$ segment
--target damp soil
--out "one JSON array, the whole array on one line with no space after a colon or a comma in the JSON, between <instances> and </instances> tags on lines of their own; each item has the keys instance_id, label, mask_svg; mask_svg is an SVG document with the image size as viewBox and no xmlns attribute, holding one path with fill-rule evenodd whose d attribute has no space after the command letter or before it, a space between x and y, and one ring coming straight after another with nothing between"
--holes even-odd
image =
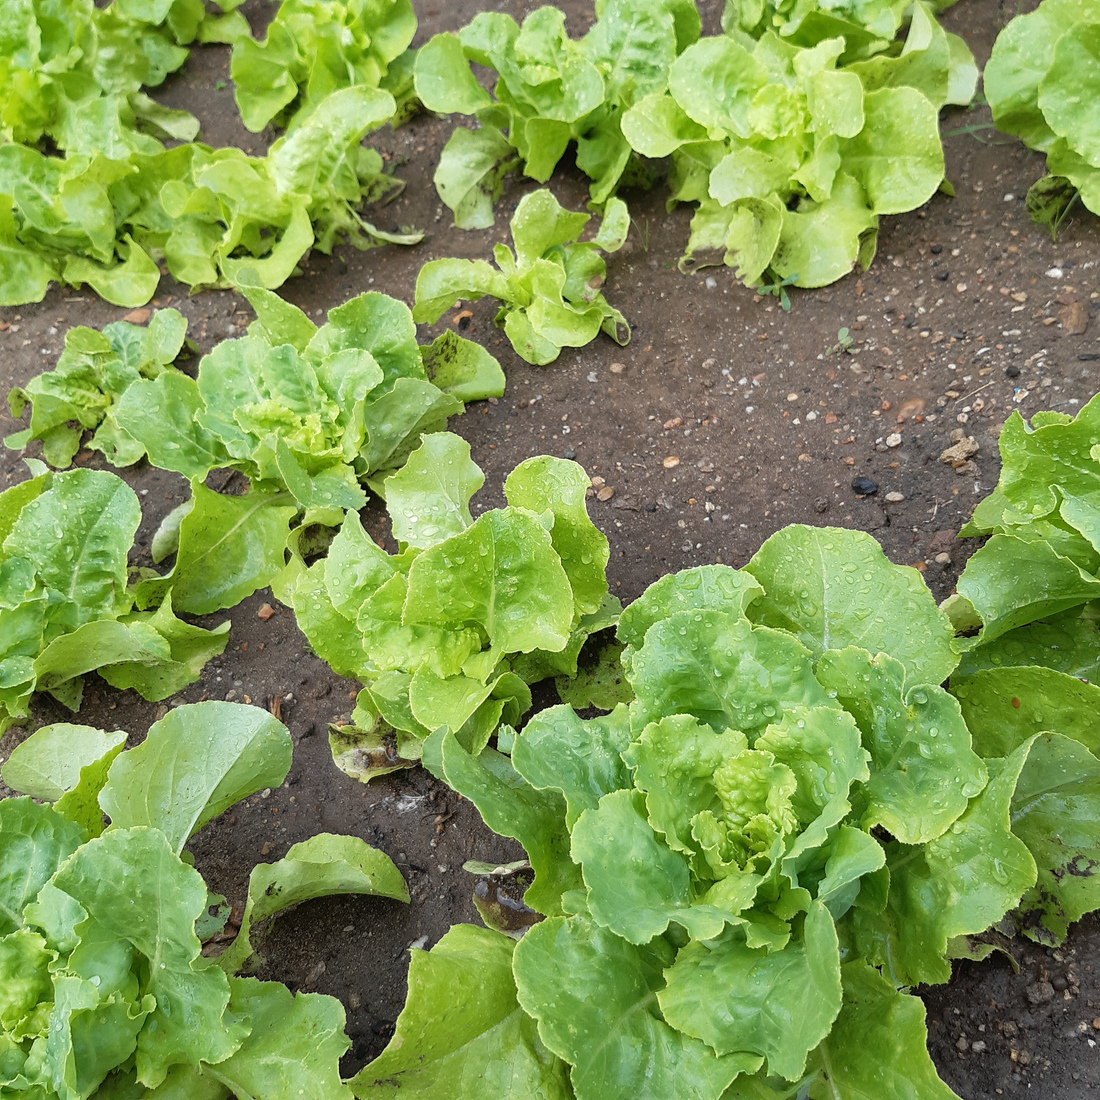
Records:
<instances>
[{"instance_id":1,"label":"damp soil","mask_svg":"<svg viewBox=\"0 0 1100 1100\"><path fill-rule=\"evenodd\" d=\"M487 475L474 511L501 505L503 479L518 461L540 452L574 458L614 493L590 503L593 519L611 541L611 589L626 602L664 573L711 561L741 566L768 536L789 522L837 525L872 532L893 562L919 568L939 600L950 593L974 541L955 538L975 505L997 483L999 430L1012 409L1075 411L1100 388L1100 221L1086 214L1067 220L1056 243L1029 219L1022 199L1043 170L1043 159L990 128L987 109L945 111L942 124L954 199L939 194L918 212L883 220L875 264L824 290L790 293L790 310L737 284L728 268L712 267L685 276L676 265L688 237L689 208L666 211L663 190L626 193L634 223L626 247L609 259L606 294L632 322L632 342L623 349L604 337L542 369L521 362L494 326L492 302L475 303L420 331L423 343L451 324L498 356L509 380L502 399L474 404L452 422ZM231 620L229 645L195 684L159 706L90 678L77 722L143 734L166 707L211 697L277 708L294 737L293 767L282 787L251 798L206 827L190 846L211 887L242 903L249 870L321 830L355 834L388 853L407 876L412 903L354 897L307 902L276 921L264 944L261 976L337 996L347 1009L350 1072L383 1049L404 1000L409 945L430 946L456 921L477 921L465 860L504 862L521 854L515 844L490 834L471 806L419 768L361 785L335 769L327 746L327 726L349 716L356 688L311 654L290 613L264 591L204 623ZM930 1050L945 1080L966 1100L1008 1096L1075 1100L1100 1087L1100 923L1090 917L1074 928L1060 952L1013 940L1014 956L957 965L951 984L922 992L929 1009ZM509 181L492 230L458 232L431 185L440 150L458 119L423 116L370 139L407 187L397 199L367 213L384 230L416 225L427 234L420 246L315 254L282 293L314 316L369 288L412 302L416 272L427 259L445 256L488 257L530 181ZM69 326L103 324L127 314L90 293L53 289L39 305L0 310L0 384L20 384L55 362ZM261 152L274 135L244 132L233 106L226 48L200 46L159 98L200 116L205 141ZM155 304L181 309L201 350L242 331L253 316L242 297L218 290L194 296L165 277ZM144 515L134 564L147 564L152 531L187 492L182 479L143 466L122 473L141 494ZM996 34L1016 10L995 0L961 0L944 18L984 62ZM418 44L437 31L458 28L482 8L506 10L518 18L536 5L478 0L420 0ZM561 202L582 209L587 196L583 175L564 161L550 183ZM0 760L33 727L72 716L42 696L28 725L0 739ZM27 476L18 453L0 451L0 487ZM939 457L962 434L977 451L957 469ZM583 33L592 4L565 0L570 33ZM384 510L369 506L363 516L372 536L389 540ZM701 0L705 33L718 30L720 0ZM244 9L258 27L271 11L250 0ZM3 435L15 426L0 412ZM852 345L837 347L844 327Z\"/></svg>"}]
</instances>

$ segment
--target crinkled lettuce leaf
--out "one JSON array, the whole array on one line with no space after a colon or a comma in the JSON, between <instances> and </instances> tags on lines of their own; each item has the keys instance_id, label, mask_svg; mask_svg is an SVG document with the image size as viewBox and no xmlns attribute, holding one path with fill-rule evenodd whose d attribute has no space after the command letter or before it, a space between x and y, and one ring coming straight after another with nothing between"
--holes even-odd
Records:
<instances>
[{"instance_id":1,"label":"crinkled lettuce leaf","mask_svg":"<svg viewBox=\"0 0 1100 1100\"><path fill-rule=\"evenodd\" d=\"M420 322L435 323L458 299L477 300L488 295L502 303L495 322L503 328L517 354L528 362L542 366L556 360L562 347L583 347L603 331L622 345L629 343L631 329L622 314L608 303L600 290L606 278L606 263L599 253L617 251L625 241L630 227L626 204L616 198L608 200L599 232L592 241L578 241L589 216L564 210L548 190L538 190L522 197L511 222L514 250L500 244L493 250L497 268L482 260L441 259L427 262L418 273L413 318Z\"/></svg>"}]
</instances>

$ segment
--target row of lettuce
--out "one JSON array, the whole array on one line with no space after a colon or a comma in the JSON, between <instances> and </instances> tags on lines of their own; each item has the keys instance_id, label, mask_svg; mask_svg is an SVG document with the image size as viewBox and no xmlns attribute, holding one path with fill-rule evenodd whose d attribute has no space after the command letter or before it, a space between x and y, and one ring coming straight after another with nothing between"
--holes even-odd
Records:
<instances>
[{"instance_id":1,"label":"row of lettuce","mask_svg":"<svg viewBox=\"0 0 1100 1100\"><path fill-rule=\"evenodd\" d=\"M223 911L179 855L189 835L237 800L280 781L290 761L286 731L262 711L216 703L175 708L140 748L120 754L125 736L60 725L35 733L4 766L5 783L36 798L0 802L1 964L21 980L2 983L0 1062L7 1090L77 1098L177 1090L274 1096L487 1094L556 1097L858 1097L886 1088L904 1096L950 1097L927 1056L922 1007L905 988L949 979L952 958L983 959L1014 932L1057 945L1075 920L1100 906L1100 744L1093 719L1100 699L1100 397L1077 414L1012 415L1001 436L1002 479L962 533L989 536L940 608L915 570L892 565L867 534L792 526L772 536L743 570L707 565L662 578L624 610L607 589L608 542L586 515L587 476L577 464L543 455L520 464L505 482L506 506L475 514L470 501L485 482L464 441L440 429L464 401L500 391L500 369L483 350L450 334L421 349L406 306L368 294L335 309L321 328L267 290L248 290L258 316L247 336L217 345L192 377L172 364L184 344L183 320L165 309L148 325L73 330L62 364L27 387L35 436L52 464L67 466L85 430L106 458L123 466L142 458L191 478L192 498L163 522L150 548L169 573L126 570L141 511L134 492L108 471L45 469L0 495L0 615L5 725L22 717L36 688L77 710L85 673L163 699L193 680L226 638L175 617L222 610L267 584L292 609L314 652L362 685L352 722L330 731L334 762L361 781L420 761L476 805L490 828L523 844L523 864L477 869L492 890L526 891L520 930L482 897L487 928L456 927L430 952L414 951L410 996L389 1049L350 1081L340 1082L342 1011L337 1003L238 977L253 957L248 930L282 905L341 888L404 897L401 878L382 856L347 838L317 838L256 871L239 933L226 934ZM118 903L144 878L181 901L173 924ZM386 553L358 517L365 485L384 497L398 551ZM530 718L531 685L552 676L568 703ZM244 475L239 496L203 484L216 468ZM304 1047L281 1030L301 1012L300 1032L327 1038Z\"/></svg>"},{"instance_id":2,"label":"row of lettuce","mask_svg":"<svg viewBox=\"0 0 1100 1100\"><path fill-rule=\"evenodd\" d=\"M539 7L519 25L507 14L483 12L459 32L436 35L420 50L409 50L417 22L409 0L283 0L260 41L231 2L218 14L195 0L116 0L100 9L89 0L28 0L17 7L0 43L0 75L11 92L0 112L0 305L39 301L52 281L89 286L115 305L137 306L152 298L163 271L193 289L250 283L274 289L298 272L311 249L417 243L423 234L399 225L387 231L363 219L362 204L392 198L403 186L362 138L386 124L398 125L420 106L477 119L477 129L455 128L435 173L436 188L463 228L490 227L505 176L515 170L544 183L571 144L600 211L622 186L651 186L666 172L670 204L697 203L682 267L724 261L749 285L773 282L811 287L833 282L875 255L879 216L917 209L939 190L948 191L938 121L940 108L972 102L979 72L967 44L938 24L935 4L728 1L721 36L702 37L695 0L599 0L590 31L570 39L559 8ZM1049 154L1053 176L1033 196L1036 215L1056 222L1076 195L1096 210L1095 135L1084 106L1096 80L1090 16L1072 0L1045 0L1039 11L1013 21L996 44L985 84L997 125ZM166 108L147 94L182 67L192 42L233 42L230 70L241 119L249 130L286 129L263 157L197 143L198 121L187 112ZM492 93L475 78L471 63L496 73Z\"/></svg>"},{"instance_id":3,"label":"row of lettuce","mask_svg":"<svg viewBox=\"0 0 1100 1100\"><path fill-rule=\"evenodd\" d=\"M498 362L479 345L448 330L428 345L417 345L415 317L434 319L458 295L496 294L502 301L503 326L521 355L542 363L556 358L562 343L583 346L603 327L629 329L597 290L605 269L600 250L618 248L627 229L625 207L614 199L594 242L576 242L589 216L565 212L546 190L525 196L514 217L516 252L500 245L497 271L480 261L436 261L421 271L415 311L382 293L363 294L330 311L323 327L262 286L244 289L257 317L244 337L220 342L191 374L181 368L196 349L186 339L187 321L174 308L157 311L146 327L119 320L99 331L82 326L69 331L57 366L12 391L9 400L16 418L30 410L28 426L5 440L14 449L37 443L47 464L31 459L32 477L0 495L0 730L25 717L33 691L47 691L74 710L80 706L83 675L95 669L117 687L134 687L150 700L164 700L197 678L204 663L224 648L228 623L208 631L181 621L175 614L205 615L232 607L267 585L288 602L305 564L367 501L367 488L416 503L418 478L452 477L457 491L467 480L458 439L436 434L471 401L501 396L506 382ZM154 566L174 557L170 572L127 568L142 515L136 493L111 472L68 468L83 442L116 468L144 461L189 479L191 494L162 521L147 547ZM245 492L214 491L206 482L213 471L239 473ZM583 515L586 478L571 465L569 497ZM451 515L407 535L415 547L440 529L455 530ZM601 601L583 600L584 615L595 615ZM342 671L363 661L332 660Z\"/></svg>"},{"instance_id":4,"label":"row of lettuce","mask_svg":"<svg viewBox=\"0 0 1100 1100\"><path fill-rule=\"evenodd\" d=\"M364 136L407 112L411 93L408 47L417 25L409 0L345 3L341 0L285 0L259 42L231 0L217 13L198 0L115 0L101 8L87 0L26 0L14 6L0 38L0 78L9 91L0 114L0 304L40 301L51 282L89 286L111 303L135 307L152 298L163 270L192 288L253 283L275 288L296 272L312 248L329 254L338 239L363 249L382 243L414 244L422 233L381 230L361 217L362 203L395 196L404 185L384 171L382 156L361 144ZM262 157L194 142L200 122L187 112L167 108L146 94L183 66L194 42L232 42L231 74L243 123L256 132L273 121L286 130Z\"/></svg>"}]
</instances>

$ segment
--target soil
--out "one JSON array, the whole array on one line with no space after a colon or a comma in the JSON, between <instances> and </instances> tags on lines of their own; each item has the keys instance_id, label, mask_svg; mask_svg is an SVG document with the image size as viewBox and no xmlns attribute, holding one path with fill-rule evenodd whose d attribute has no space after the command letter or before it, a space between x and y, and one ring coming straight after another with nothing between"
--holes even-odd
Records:
<instances>
[{"instance_id":1,"label":"soil","mask_svg":"<svg viewBox=\"0 0 1100 1100\"><path fill-rule=\"evenodd\" d=\"M839 525L873 532L894 562L921 568L937 599L950 593L973 543L955 536L998 475L997 435L1009 411L1076 410L1100 388L1099 300L1100 222L1086 213L1066 222L1056 243L1029 219L1022 199L1043 170L1043 159L989 128L986 108L945 111L942 126L954 198L938 195L918 212L883 220L874 266L822 291L791 291L791 311L739 285L725 267L681 275L676 263L687 241L690 209L666 210L663 189L626 194L634 224L627 246L608 260L607 296L633 323L632 343L622 349L604 337L542 369L520 362L493 323L494 303L475 303L464 335L482 342L500 359L509 380L503 399L472 405L451 427L469 440L487 479L474 510L501 505L503 477L530 453L571 456L615 491L608 502L590 501L593 518L611 541L611 587L625 602L665 573L707 561L742 565L769 535L790 522ZM403 1002L409 945L432 945L454 921L477 921L463 861L516 859L518 847L489 833L471 807L419 768L360 785L335 769L327 746L327 723L350 713L356 689L310 653L287 608L266 620L256 613L272 597L262 592L206 624L231 619L230 645L196 683L160 707L91 678L77 721L142 735L167 706L210 697L279 706L295 742L293 767L283 787L254 797L209 825L190 846L211 887L241 903L251 866L322 830L356 834L390 854L409 880L412 904L358 897L311 901L276 921L265 943L262 976L339 997L348 1011L349 1072L383 1049ZM1075 926L1060 953L1014 940L1019 974L1002 954L981 964L959 963L949 986L927 990L931 1051L945 1080L967 1100L1004 1095L1077 1100L1100 1083L1100 922L1094 916ZM507 219L531 181L510 180L492 231L456 231L433 189L432 172L456 120L423 116L371 139L408 187L396 201L369 214L383 229L413 224L427 232L421 246L312 256L304 275L285 284L284 296L315 315L370 287L412 302L415 275L424 261L441 256L483 257L508 236ZM18 385L55 363L68 327L109 323L127 313L84 292L53 290L40 305L0 311L0 381ZM159 98L200 116L205 140L260 152L273 135L244 132L232 102L226 48L200 46ZM201 350L243 329L253 315L234 292L188 293L166 277L155 304L181 309ZM123 473L142 496L144 516L134 563L147 565L151 532L187 491L182 479L142 466ZM1016 9L994 0L963 0L944 17L984 61L997 33ZM417 44L492 7L522 17L535 3L423 0ZM564 161L551 183L561 202L583 209L587 181ZM971 465L958 471L938 459L959 429L979 444ZM38 698L31 727L71 717L47 698ZM583 33L592 4L565 0L571 34ZM27 476L19 453L2 452L1 485ZM705 33L717 33L721 3L701 0ZM371 534L388 538L383 510L364 513ZM1 760L27 731L12 730L0 742ZM269 13L250 0L244 10L257 28ZM852 487L855 477L870 479L878 490L861 496ZM455 319L421 330L423 343ZM837 348L841 328L850 330L851 348ZM15 429L0 412L0 433Z\"/></svg>"}]
</instances>

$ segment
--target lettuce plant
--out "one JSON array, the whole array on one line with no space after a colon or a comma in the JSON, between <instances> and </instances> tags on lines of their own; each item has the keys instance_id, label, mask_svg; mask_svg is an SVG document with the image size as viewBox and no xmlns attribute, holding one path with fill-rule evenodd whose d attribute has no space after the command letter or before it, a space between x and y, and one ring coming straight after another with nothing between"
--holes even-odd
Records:
<instances>
[{"instance_id":1,"label":"lettuce plant","mask_svg":"<svg viewBox=\"0 0 1100 1100\"><path fill-rule=\"evenodd\" d=\"M1094 398L1074 418L1055 412L1036 413L1029 428L1017 411L1007 420L1001 436L1002 473L995 491L978 506L962 535L992 535L970 559L946 608L968 632L962 660L951 681L980 752L1002 756L1029 737L1057 732L1065 772L1050 774L1051 784L1035 807L1066 802L1077 810L1058 841L1049 840L1054 871L1042 867L1029 900L1038 917L1026 931L1048 942L1059 942L1069 923L1100 905L1100 881L1087 864L1073 862L1074 843L1094 828L1100 809L1086 790L1096 787L1097 772L1087 752L1100 755L1100 741L1093 718L1100 701L1100 627L1096 602L1100 595L1100 450L1100 398ZM1067 737L1085 745L1087 753L1061 743Z\"/></svg>"},{"instance_id":2,"label":"lettuce plant","mask_svg":"<svg viewBox=\"0 0 1100 1100\"><path fill-rule=\"evenodd\" d=\"M453 211L459 228L486 228L494 223L492 208L501 193L503 177L522 163L525 175L546 183L571 141L577 144L577 165L590 177L592 202L601 206L621 184L649 182L620 128L621 115L639 98L662 85L676 56L699 37L700 19L692 0L657 0L643 5L624 0L596 0L596 23L584 38L575 42L566 35L563 12L548 5L529 14L520 27L507 14L483 12L456 34L437 34L418 52L413 73L417 95L429 110L477 116L479 130L456 129L445 147L434 179L440 198ZM470 71L470 62L492 68L498 76L492 97L481 86Z\"/></svg>"},{"instance_id":3,"label":"lettuce plant","mask_svg":"<svg viewBox=\"0 0 1100 1100\"><path fill-rule=\"evenodd\" d=\"M845 36L847 50L870 56L887 50L910 15L911 0L844 0L822 3L818 0L726 0L722 21L723 30L735 38L738 30L757 39L770 28L804 46L812 46L826 38L841 35ZM938 14L953 4L956 0L935 0L927 6Z\"/></svg>"},{"instance_id":4,"label":"lettuce plant","mask_svg":"<svg viewBox=\"0 0 1100 1100\"><path fill-rule=\"evenodd\" d=\"M152 544L154 562L177 554L172 573L163 577L148 570L134 591L140 607L158 605L170 588L176 609L200 615L231 606L281 575L292 522L299 537L314 525L339 526L345 509L360 509L367 500L362 483L401 464L425 431L437 431L469 401L503 393L504 376L497 362L478 345L449 333L420 348L408 307L380 293L363 294L330 311L327 324L318 328L303 312L261 287L243 291L259 315L244 338L224 341L200 361L196 379L168 365L182 347L187 322L175 310L159 310L146 329L117 322L100 333L83 327L70 331L58 367L11 394L13 413L33 401L30 427L6 441L16 447L41 438L46 457L59 466L69 463L84 430L95 428L90 444L115 465L128 466L147 455L153 465L190 478L192 497L168 517ZM237 470L249 480L249 492L238 496L219 493L204 484L213 470Z\"/></svg>"},{"instance_id":5,"label":"lettuce plant","mask_svg":"<svg viewBox=\"0 0 1100 1100\"><path fill-rule=\"evenodd\" d=\"M339 239L365 249L384 242L412 244L423 235L383 232L359 216L359 207L404 186L385 173L380 154L361 145L363 136L391 119L397 106L388 91L351 86L330 94L272 145L266 156L258 159L232 147L215 150L201 144L187 144L162 152L110 156L94 151L59 158L46 156L25 145L0 145L0 305L40 301L52 280L75 286L87 284L108 301L125 306L144 305L155 292L161 273L158 262L176 279L192 288L251 284L275 288L298 271L298 264L312 247L328 254Z\"/></svg>"},{"instance_id":6,"label":"lettuce plant","mask_svg":"<svg viewBox=\"0 0 1100 1100\"><path fill-rule=\"evenodd\" d=\"M186 62L190 42L228 42L249 29L232 0L219 5L227 14L212 16L200 0L115 0L99 8L91 0L28 1L6 5L0 52L0 87L4 87L4 102L0 106L0 140L34 146L46 139L71 154L125 158L131 153L154 154L163 148L155 135L189 141L198 133L199 122L187 112L162 107L141 90L158 86ZM69 203L79 203L78 186L70 187Z\"/></svg>"},{"instance_id":7,"label":"lettuce plant","mask_svg":"<svg viewBox=\"0 0 1100 1100\"><path fill-rule=\"evenodd\" d=\"M1100 55L1100 16L1088 5L1065 0L1045 0L1035 11L1013 18L997 38L984 74L984 89L998 129L1021 138L1030 148L1046 153L1049 178L1039 182L1028 195L1028 205L1036 221L1046 221L1054 231L1076 190L1087 209L1100 214L1100 129L1090 108L1100 93L1098 62Z\"/></svg>"},{"instance_id":8,"label":"lettuce plant","mask_svg":"<svg viewBox=\"0 0 1100 1100\"><path fill-rule=\"evenodd\" d=\"M415 981L392 1044L353 1081L358 1095L455 1095L471 1080L522 1080L526 1094L551 1098L743 1100L896 1095L951 1098L928 1057L922 1005L906 987L948 980L953 957L982 958L993 949L981 935L1010 914L1033 936L1058 941L1068 921L1100 903L1090 863L1100 840L1100 765L1088 707L1076 707L1077 720L972 735L965 707L940 684L960 663L955 629L914 570L891 565L869 535L793 525L771 537L743 571L709 565L662 578L622 612L618 627L624 668L636 698L601 717L583 720L569 707L553 707L479 752L445 728L432 733L425 750L452 786L475 803L490 827L523 843L535 875L524 901L543 916L517 943L493 930L455 929L428 956L414 958ZM463 986L463 1013L455 1014L453 988L465 973L479 976Z\"/></svg>"},{"instance_id":9,"label":"lettuce plant","mask_svg":"<svg viewBox=\"0 0 1100 1100\"><path fill-rule=\"evenodd\" d=\"M590 481L577 464L543 455L518 465L504 484L508 505L472 518L468 501L485 481L464 440L447 433L428 434L403 468L381 482L400 552L390 556L365 533L356 513L350 511L326 556L301 572L291 594L298 624L314 649L338 673L364 682L351 726L333 728L330 740L337 765L363 780L419 761L427 736L439 728L450 729L471 750L478 753L501 721L515 723L531 707L529 684L553 675L575 675L579 651L590 634L614 625L620 605L609 593L604 571L609 555L608 542L588 518L584 495Z\"/></svg>"},{"instance_id":10,"label":"lettuce plant","mask_svg":"<svg viewBox=\"0 0 1100 1100\"><path fill-rule=\"evenodd\" d=\"M696 259L696 253L718 252L748 285L758 285L766 275L807 288L826 285L848 273L857 262L866 268L875 254L879 215L909 211L925 203L943 183L944 165L937 113L945 103L969 103L978 71L963 40L945 33L924 3L914 3L905 45L880 41L881 51L861 60L839 28L812 44L800 45L767 29L756 42L739 31L693 43L670 67L666 86L640 99L622 118L623 132L636 150L650 157L672 156L671 202L699 202L682 266Z\"/></svg>"},{"instance_id":11,"label":"lettuce plant","mask_svg":"<svg viewBox=\"0 0 1100 1100\"><path fill-rule=\"evenodd\" d=\"M0 1088L7 1094L71 1100L162 1090L166 1094L225 1100L232 1095L291 1100L351 1097L339 1076L339 1059L348 1047L340 1002L321 994L293 994L280 983L239 976L253 957L248 927L296 902L333 893L376 894L408 902L406 883L388 857L356 838L323 834L293 846L283 860L254 868L240 931L220 958L208 958L212 937L223 937L230 910L222 896L211 894L183 850L190 836L239 800L282 781L291 763L291 741L287 729L261 709L212 701L178 708L154 725L139 748L124 751L127 734L65 724L42 728L13 752L2 773L6 783L33 796L0 800Z\"/></svg>"},{"instance_id":12,"label":"lettuce plant","mask_svg":"<svg viewBox=\"0 0 1100 1100\"><path fill-rule=\"evenodd\" d=\"M119 467L138 461L145 453L136 440L121 431L112 413L117 401L129 385L143 378L152 380L171 367L184 350L187 321L176 309L157 310L146 327L123 321L109 323L101 331L78 325L65 333L65 346L54 369L36 376L23 387L13 387L8 396L10 411L17 420L31 406L30 426L5 438L5 447L23 449L33 440L41 442L43 459L58 470L69 467L86 432L93 431L88 446L105 454Z\"/></svg>"},{"instance_id":13,"label":"lettuce plant","mask_svg":"<svg viewBox=\"0 0 1100 1100\"><path fill-rule=\"evenodd\" d=\"M246 128L257 133L271 122L291 126L298 115L307 113L333 91L352 86L387 89L399 98L402 85L408 81L404 56L418 24L409 0L282 0L261 42L242 35L234 41L230 68L236 102Z\"/></svg>"},{"instance_id":14,"label":"lettuce plant","mask_svg":"<svg viewBox=\"0 0 1100 1100\"><path fill-rule=\"evenodd\" d=\"M606 264L599 252L615 252L624 244L630 228L628 209L620 199L608 199L598 234L590 241L577 241L590 217L563 209L549 190L538 190L522 197L510 222L515 251L500 243L493 248L497 269L483 260L441 259L427 262L418 273L413 318L420 322L434 323L459 299L477 300L488 295L502 302L495 321L509 338L516 353L527 362L543 366L556 360L563 346L582 347L603 331L622 346L630 342L630 328L622 313L610 306L600 289L606 279Z\"/></svg>"},{"instance_id":15,"label":"lettuce plant","mask_svg":"<svg viewBox=\"0 0 1100 1100\"><path fill-rule=\"evenodd\" d=\"M54 475L39 464L42 472L0 493L0 731L26 716L33 691L46 691L72 710L80 709L84 674L95 671L112 686L135 689L149 700L162 700L198 678L205 662L225 648L230 623L206 631L175 617L170 595L166 593L159 609L151 613L134 612L134 598L127 588L127 560L141 516L137 495L114 473L80 469Z\"/></svg>"}]
</instances>

